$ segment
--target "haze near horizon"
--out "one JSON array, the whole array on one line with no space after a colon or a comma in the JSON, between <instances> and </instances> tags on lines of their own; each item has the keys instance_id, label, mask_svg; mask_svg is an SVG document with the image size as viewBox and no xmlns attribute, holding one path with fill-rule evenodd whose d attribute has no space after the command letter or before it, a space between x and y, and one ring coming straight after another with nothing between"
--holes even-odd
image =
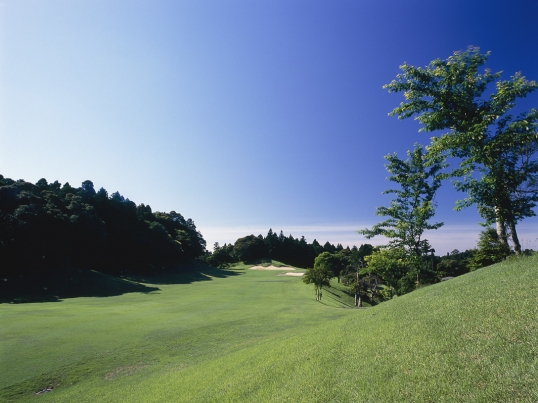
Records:
<instances>
[{"instance_id":1,"label":"haze near horizon","mask_svg":"<svg viewBox=\"0 0 538 403\"><path fill-rule=\"evenodd\" d=\"M117 191L137 203L149 204L154 211L175 211L193 219L211 249L214 242L229 243L250 233L266 235L268 228L312 240L350 245L386 243L384 238L367 240L354 232L382 220L374 214L377 206L387 205L392 196L380 193L390 187L382 156L395 152L402 158L415 142L428 144L431 133L420 133L416 120L401 121L387 114L403 100L401 94L390 94L381 87L395 78L403 61L420 67L473 45L492 52L487 65L493 72L502 70L504 79L519 71L529 79L538 79L538 57L534 51L537 36L534 23L538 10L538 2L527 0L490 2L352 1L180 1L106 1L23 0L0 2L1 33L0 52L0 174L36 183L40 178L78 186L87 179L111 193ZM436 197L438 205L435 221L445 221L445 227L426 235L438 254L474 247L481 228L477 223L481 221L474 207L458 213L452 210L455 200L465 197L446 183ZM537 248L536 218L520 223L520 236L523 248ZM538 105L536 93L518 103L522 111Z\"/></svg>"}]
</instances>

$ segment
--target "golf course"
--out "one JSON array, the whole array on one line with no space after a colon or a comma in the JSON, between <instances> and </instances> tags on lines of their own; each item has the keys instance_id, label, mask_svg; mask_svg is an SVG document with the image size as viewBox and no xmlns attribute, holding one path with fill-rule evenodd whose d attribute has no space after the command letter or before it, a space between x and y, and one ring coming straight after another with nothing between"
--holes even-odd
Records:
<instances>
[{"instance_id":1,"label":"golf course","mask_svg":"<svg viewBox=\"0 0 538 403\"><path fill-rule=\"evenodd\" d=\"M277 267L272 270L251 270L250 266L241 264L225 269L216 269L198 264L183 272L123 279L146 288L116 295L67 298L50 302L0 303L0 401L5 402L343 402L538 402L538 269L538 256L532 256L506 261L438 284L432 285L372 307L354 308L352 298L335 279L324 289L322 301L316 302L313 286L304 284L294 268ZM113 281L113 277L101 276L100 281Z\"/></svg>"}]
</instances>

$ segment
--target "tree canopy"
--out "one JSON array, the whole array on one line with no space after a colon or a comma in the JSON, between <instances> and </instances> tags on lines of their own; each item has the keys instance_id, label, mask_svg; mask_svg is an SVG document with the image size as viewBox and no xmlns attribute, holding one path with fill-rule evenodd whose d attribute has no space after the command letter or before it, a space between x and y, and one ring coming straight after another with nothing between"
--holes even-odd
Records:
<instances>
[{"instance_id":1,"label":"tree canopy","mask_svg":"<svg viewBox=\"0 0 538 403\"><path fill-rule=\"evenodd\" d=\"M464 180L456 183L456 188L468 193L468 198L458 204L458 208L476 204L479 212L487 224L496 222L498 237L507 245L506 225L509 227L516 254L521 251L515 224L523 218L534 215L533 209L538 201L536 184L538 169L535 159L538 139L537 129L538 113L534 108L515 117L510 113L516 105L516 100L525 97L538 88L536 81L528 81L518 72L508 80L501 80L501 72L493 73L488 69L480 70L490 55L489 51L483 55L478 47L471 47L463 52L456 52L445 60L436 59L424 68L404 64L400 67L403 72L394 80L384 87L391 92L403 92L405 100L389 114L404 119L414 116L422 125L421 131L449 130L447 133L432 138L431 150L461 159L460 167L452 173L456 176L465 176Z\"/></svg>"},{"instance_id":2,"label":"tree canopy","mask_svg":"<svg viewBox=\"0 0 538 403\"><path fill-rule=\"evenodd\" d=\"M387 171L392 175L387 179L398 184L401 189L390 189L383 192L385 194L396 194L389 207L378 207L375 215L390 217L369 229L358 230L358 233L363 235L368 239L380 235L390 238L389 246L405 250L408 255L419 257L429 252L431 248L427 240L422 238L424 231L440 228L444 223L428 223L435 213L433 198L446 175L441 172L446 166L442 155L427 153L422 146L416 144L413 151L408 151L406 160L399 159L396 154L390 154L384 157L388 161L386 165Z\"/></svg>"},{"instance_id":3,"label":"tree canopy","mask_svg":"<svg viewBox=\"0 0 538 403\"><path fill-rule=\"evenodd\" d=\"M92 181L84 181L78 189L66 183L62 186L59 182L49 183L44 178L33 184L20 180L15 181L0 175L0 270L2 275L9 277L24 273L45 274L59 268L71 267L95 269L99 271L114 274L120 271L135 272L145 272L188 258L195 258L205 253L205 241L192 220L186 219L180 214L173 211L169 213L153 212L149 205L137 205L117 192L109 196L104 188L95 191Z\"/></svg>"}]
</instances>

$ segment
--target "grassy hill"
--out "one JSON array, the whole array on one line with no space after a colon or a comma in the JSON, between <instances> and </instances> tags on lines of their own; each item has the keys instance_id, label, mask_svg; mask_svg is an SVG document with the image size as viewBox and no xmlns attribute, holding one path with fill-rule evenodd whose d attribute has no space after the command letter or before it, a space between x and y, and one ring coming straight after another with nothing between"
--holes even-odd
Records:
<instances>
[{"instance_id":1,"label":"grassy hill","mask_svg":"<svg viewBox=\"0 0 538 403\"><path fill-rule=\"evenodd\" d=\"M352 300L338 289L338 285L325 292L322 303L316 302L313 287L304 285L299 277L283 276L284 272L251 270L239 267L224 271L204 268L194 273L137 279L153 291L130 292L108 297L82 297L49 302L22 304L0 304L0 401L103 402L238 402L395 402L536 402L538 396L538 256L495 265L443 283L421 289L375 307L360 309L350 308ZM36 391L52 387L51 392L36 396Z\"/></svg>"}]
</instances>

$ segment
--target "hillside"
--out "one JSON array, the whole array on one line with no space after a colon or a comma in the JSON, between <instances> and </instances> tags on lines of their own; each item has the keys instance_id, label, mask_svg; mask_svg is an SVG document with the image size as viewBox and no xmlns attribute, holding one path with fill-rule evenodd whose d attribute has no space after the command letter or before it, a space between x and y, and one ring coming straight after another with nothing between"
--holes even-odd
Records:
<instances>
[{"instance_id":1,"label":"hillside","mask_svg":"<svg viewBox=\"0 0 538 403\"><path fill-rule=\"evenodd\" d=\"M532 257L488 267L446 282L421 289L372 308L351 309L340 291L325 292L321 303L315 302L313 287L304 285L298 277L284 276L274 271L258 271L242 268L208 271L193 280L144 278L144 286L159 288L151 293L129 293L103 298L76 298L36 304L0 304L0 342L1 360L0 401L34 401L36 392L50 386L54 390L39 396L40 401L161 402L165 401L206 402L266 401L315 402L339 401L382 402L406 401L429 402L538 402L538 305L535 297L538 290L538 257Z\"/></svg>"}]
</instances>

